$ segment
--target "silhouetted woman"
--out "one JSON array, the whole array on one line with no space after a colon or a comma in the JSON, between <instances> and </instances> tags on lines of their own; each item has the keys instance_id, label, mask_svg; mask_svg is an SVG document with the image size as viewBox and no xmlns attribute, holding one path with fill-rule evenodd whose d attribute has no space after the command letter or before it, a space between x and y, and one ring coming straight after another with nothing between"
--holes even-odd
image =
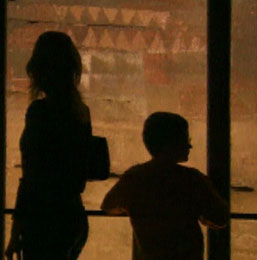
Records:
<instances>
[{"instance_id":1,"label":"silhouetted woman","mask_svg":"<svg viewBox=\"0 0 257 260\"><path fill-rule=\"evenodd\" d=\"M33 101L27 111L25 128L21 137L20 144L22 159L23 176L19 186L13 222L11 237L6 253L7 259L12 259L14 253L17 253L19 258L22 250L24 260L40 259L49 260L66 260L77 259L87 239L88 229L88 223L80 194L85 188L87 169L87 149L88 139L91 134L91 126L89 109L82 101L77 87L80 82L82 67L80 56L70 37L63 33L57 32L46 32L41 35L37 41L31 58L27 65L27 73L31 81L30 90Z\"/></svg>"}]
</instances>

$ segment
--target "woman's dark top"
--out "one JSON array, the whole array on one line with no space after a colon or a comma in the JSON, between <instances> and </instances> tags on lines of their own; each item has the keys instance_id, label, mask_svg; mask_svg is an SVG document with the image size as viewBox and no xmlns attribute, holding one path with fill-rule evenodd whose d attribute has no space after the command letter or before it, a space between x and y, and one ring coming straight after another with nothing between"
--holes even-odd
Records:
<instances>
[{"instance_id":1,"label":"woman's dark top","mask_svg":"<svg viewBox=\"0 0 257 260\"><path fill-rule=\"evenodd\" d=\"M19 188L16 204L15 216L22 219L27 216L35 215L39 216L62 215L71 215L84 212L84 208L82 202L80 194L84 190L87 177L87 168L88 140L91 134L91 125L89 111L88 107L85 105L82 112L85 116L82 122L76 115L75 116L67 106L53 105L46 99L41 99L32 102L27 111L26 116L25 128L20 140L20 147L22 158L22 164L23 174Z\"/></svg>"}]
</instances>

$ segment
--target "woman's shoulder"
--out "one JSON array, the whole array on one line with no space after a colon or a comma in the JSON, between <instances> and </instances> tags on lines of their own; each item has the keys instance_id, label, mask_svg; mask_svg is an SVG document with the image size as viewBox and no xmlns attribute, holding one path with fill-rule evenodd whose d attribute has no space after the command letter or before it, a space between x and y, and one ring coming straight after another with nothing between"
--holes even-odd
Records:
<instances>
[{"instance_id":1,"label":"woman's shoulder","mask_svg":"<svg viewBox=\"0 0 257 260\"><path fill-rule=\"evenodd\" d=\"M89 114L90 112L90 110L87 104L83 103L82 104L82 108L85 112Z\"/></svg>"},{"instance_id":2,"label":"woman's shoulder","mask_svg":"<svg viewBox=\"0 0 257 260\"><path fill-rule=\"evenodd\" d=\"M46 106L46 101L43 99L39 99L32 101L28 107L27 110L27 114L32 113L37 113L42 111L45 110Z\"/></svg>"},{"instance_id":3,"label":"woman's shoulder","mask_svg":"<svg viewBox=\"0 0 257 260\"><path fill-rule=\"evenodd\" d=\"M79 111L79 118L82 123L87 124L91 124L91 120L90 111L89 107L84 103L81 103L81 105Z\"/></svg>"},{"instance_id":4,"label":"woman's shoulder","mask_svg":"<svg viewBox=\"0 0 257 260\"><path fill-rule=\"evenodd\" d=\"M32 101L32 102L27 109L26 114L26 120L30 120L31 119L40 117L45 113L46 109L46 103L44 99L39 99Z\"/></svg>"}]
</instances>

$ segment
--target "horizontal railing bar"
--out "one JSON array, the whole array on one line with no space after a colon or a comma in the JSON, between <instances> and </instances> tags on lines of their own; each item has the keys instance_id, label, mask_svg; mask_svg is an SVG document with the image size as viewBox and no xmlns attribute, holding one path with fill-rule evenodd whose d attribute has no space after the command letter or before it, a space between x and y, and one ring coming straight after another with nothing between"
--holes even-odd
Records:
<instances>
[{"instance_id":1,"label":"horizontal railing bar","mask_svg":"<svg viewBox=\"0 0 257 260\"><path fill-rule=\"evenodd\" d=\"M231 213L230 216L230 218L235 219L255 220L257 220L257 213ZM90 216L103 216L110 217L107 213L101 210L86 210L87 215ZM14 210L15 209L6 208L8 209L4 209L4 214L13 214ZM125 217L128 215L117 215L117 217ZM116 215L111 215L111 216L115 216Z\"/></svg>"},{"instance_id":2,"label":"horizontal railing bar","mask_svg":"<svg viewBox=\"0 0 257 260\"><path fill-rule=\"evenodd\" d=\"M86 210L87 215L90 216L99 216L112 217L116 217L116 215L109 215L105 212L101 210ZM6 208L8 209L4 209L4 214L12 214L14 213L14 209L12 209ZM117 217L125 217L128 215L117 215Z\"/></svg>"},{"instance_id":3,"label":"horizontal railing bar","mask_svg":"<svg viewBox=\"0 0 257 260\"><path fill-rule=\"evenodd\" d=\"M257 220L257 214L255 213L231 213L231 218L234 219L238 219L253 220Z\"/></svg>"}]
</instances>

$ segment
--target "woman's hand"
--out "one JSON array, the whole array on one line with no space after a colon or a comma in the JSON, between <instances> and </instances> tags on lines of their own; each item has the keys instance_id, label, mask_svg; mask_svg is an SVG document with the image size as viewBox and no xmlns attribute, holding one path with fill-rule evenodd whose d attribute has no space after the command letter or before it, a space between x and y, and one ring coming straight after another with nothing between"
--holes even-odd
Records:
<instances>
[{"instance_id":1,"label":"woman's hand","mask_svg":"<svg viewBox=\"0 0 257 260\"><path fill-rule=\"evenodd\" d=\"M9 243L5 252L5 257L6 255L7 260L13 260L13 255L15 254L17 255L17 259L19 260L23 259L21 257L22 250L21 239L21 230L19 222L16 220L14 220L11 233L11 237Z\"/></svg>"}]
</instances>

